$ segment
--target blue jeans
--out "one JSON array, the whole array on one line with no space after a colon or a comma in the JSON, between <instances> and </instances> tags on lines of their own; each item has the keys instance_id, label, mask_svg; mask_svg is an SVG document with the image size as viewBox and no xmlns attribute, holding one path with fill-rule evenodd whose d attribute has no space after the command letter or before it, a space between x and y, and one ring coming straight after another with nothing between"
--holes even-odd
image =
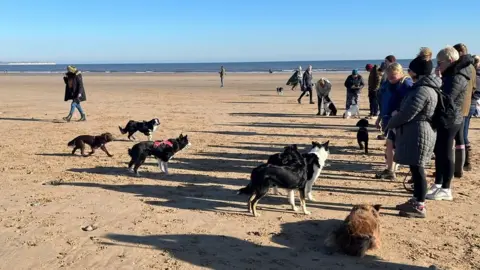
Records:
<instances>
[{"instance_id":1,"label":"blue jeans","mask_svg":"<svg viewBox=\"0 0 480 270\"><path fill-rule=\"evenodd\" d=\"M472 104L470 107L469 113L467 117L464 117L464 133L463 131L465 145L470 145L470 143L468 139L468 134L470 122L471 118L476 111L476 104Z\"/></svg>"},{"instance_id":2,"label":"blue jeans","mask_svg":"<svg viewBox=\"0 0 480 270\"><path fill-rule=\"evenodd\" d=\"M81 104L74 101L72 101L71 106L70 112L69 115L73 115L73 114L75 110L76 108L82 116L85 114L81 106Z\"/></svg>"}]
</instances>

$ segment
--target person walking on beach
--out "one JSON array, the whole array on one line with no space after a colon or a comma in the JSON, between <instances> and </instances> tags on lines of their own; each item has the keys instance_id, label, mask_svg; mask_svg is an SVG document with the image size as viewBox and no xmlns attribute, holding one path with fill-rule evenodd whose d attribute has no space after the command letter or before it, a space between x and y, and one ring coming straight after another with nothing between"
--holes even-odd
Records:
<instances>
[{"instance_id":1,"label":"person walking on beach","mask_svg":"<svg viewBox=\"0 0 480 270\"><path fill-rule=\"evenodd\" d=\"M366 69L369 73L368 84L368 95L370 106L370 111L369 118L377 117L378 116L379 108L377 97L377 93L380 87L380 83L382 75L381 74L377 65L372 66L371 64L366 65Z\"/></svg>"},{"instance_id":2,"label":"person walking on beach","mask_svg":"<svg viewBox=\"0 0 480 270\"><path fill-rule=\"evenodd\" d=\"M226 74L226 72L224 66L221 66L221 68L219 74L220 74L221 86L223 89L224 85L224 77Z\"/></svg>"},{"instance_id":3,"label":"person walking on beach","mask_svg":"<svg viewBox=\"0 0 480 270\"><path fill-rule=\"evenodd\" d=\"M454 175L454 169L455 163L453 159L453 146L454 140L460 142L456 147L455 153L461 160L458 162L463 165L465 156L463 129L464 120L462 111L466 93L470 79L473 75L470 67L471 63L469 58L460 58L457 50L452 47L446 47L439 52L436 57L438 69L441 74L442 84L442 91L450 100L454 110L445 110L445 115L443 123L437 127L437 139L434 152L435 154L435 182L428 191L426 198L432 200L453 200L451 188L451 182Z\"/></svg>"},{"instance_id":4,"label":"person walking on beach","mask_svg":"<svg viewBox=\"0 0 480 270\"><path fill-rule=\"evenodd\" d=\"M312 67L310 64L305 72L304 71L303 78L303 86L302 93L298 99L298 103L301 104L301 100L304 95L308 92L310 100L310 104L314 104L312 96L313 79L312 74Z\"/></svg>"},{"instance_id":5,"label":"person walking on beach","mask_svg":"<svg viewBox=\"0 0 480 270\"><path fill-rule=\"evenodd\" d=\"M354 101L359 107L359 95L364 86L364 82L362 76L359 74L357 69L352 70L352 74L348 76L344 84L347 90L346 105L345 111L346 110L348 110L353 103Z\"/></svg>"},{"instance_id":6,"label":"person walking on beach","mask_svg":"<svg viewBox=\"0 0 480 270\"><path fill-rule=\"evenodd\" d=\"M79 112L81 116L80 121L86 121L86 115L80 103L86 101L86 96L81 72L77 68L73 66L68 66L67 71L63 77L65 84L65 90L64 101L72 100L70 111L67 117L62 118L69 123L74 113L76 108Z\"/></svg>"},{"instance_id":7,"label":"person walking on beach","mask_svg":"<svg viewBox=\"0 0 480 270\"><path fill-rule=\"evenodd\" d=\"M409 89L398 110L393 112L392 116L387 125L387 130L394 130L397 137L395 144L395 162L409 166L411 171L414 190L413 197L405 203L397 205L396 208L401 216L420 218L426 218L426 212L425 201L427 190L427 184L425 172L425 166L431 159L434 150L436 134L429 121L433 116L437 105L438 99L437 93L440 89L442 83L440 79L432 73L433 65L431 59L418 56L409 64L409 74L415 82L412 87Z\"/></svg>"},{"instance_id":8,"label":"person walking on beach","mask_svg":"<svg viewBox=\"0 0 480 270\"><path fill-rule=\"evenodd\" d=\"M300 65L297 70L294 73L289 79L286 84L286 85L290 85L292 86L291 90L294 91L299 84L302 89L302 69Z\"/></svg>"},{"instance_id":9,"label":"person walking on beach","mask_svg":"<svg viewBox=\"0 0 480 270\"><path fill-rule=\"evenodd\" d=\"M470 67L472 75L470 80L466 91L465 98L462 110L464 119L463 138L464 138L463 143L465 144L465 161L462 165L461 150L462 149L456 150L455 161L455 168L454 177L463 177L463 170L467 171L471 170L470 158L471 152L471 147L470 142L468 139L468 135L470 123L471 118L474 113L476 109L476 101L473 96L477 89L477 83L475 62L474 57L468 54L468 49L465 44L460 43L453 46L458 52L460 57L459 61L463 60L468 61L472 63ZM457 140L455 142L457 148L462 142Z\"/></svg>"}]
</instances>

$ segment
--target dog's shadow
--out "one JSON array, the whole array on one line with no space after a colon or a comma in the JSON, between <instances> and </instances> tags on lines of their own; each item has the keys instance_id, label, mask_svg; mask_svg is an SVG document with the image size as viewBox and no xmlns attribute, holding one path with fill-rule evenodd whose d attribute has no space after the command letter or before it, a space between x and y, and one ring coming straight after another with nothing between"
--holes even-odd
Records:
<instances>
[{"instance_id":1,"label":"dog's shadow","mask_svg":"<svg viewBox=\"0 0 480 270\"><path fill-rule=\"evenodd\" d=\"M340 254L329 255L323 247L323 242L329 232L343 222L339 220L309 220L282 224L279 232L273 226L245 232L240 232L242 239L233 236L204 234L176 234L154 235L131 235L108 233L100 244L114 246L130 246L150 248L166 251L177 260L200 267L206 267L210 269L229 269L233 268L246 269L352 269L360 270L367 269L384 269L425 270L429 268L387 262L375 256L368 255L363 258L351 257ZM264 244L267 237L278 246Z\"/></svg>"},{"instance_id":2,"label":"dog's shadow","mask_svg":"<svg viewBox=\"0 0 480 270\"><path fill-rule=\"evenodd\" d=\"M70 151L70 153L38 153L35 155L39 156L43 156L56 157L82 157L82 156L78 154L77 155L73 155Z\"/></svg>"}]
</instances>

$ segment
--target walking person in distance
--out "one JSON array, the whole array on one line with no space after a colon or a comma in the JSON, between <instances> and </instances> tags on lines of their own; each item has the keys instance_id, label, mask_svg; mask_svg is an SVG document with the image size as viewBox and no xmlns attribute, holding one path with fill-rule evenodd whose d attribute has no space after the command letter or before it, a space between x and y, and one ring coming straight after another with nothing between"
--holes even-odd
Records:
<instances>
[{"instance_id":1,"label":"walking person in distance","mask_svg":"<svg viewBox=\"0 0 480 270\"><path fill-rule=\"evenodd\" d=\"M67 71L63 77L65 84L65 90L64 101L72 100L69 114L65 117L63 119L68 122L70 121L76 109L78 110L81 116L80 121L86 121L86 115L80 103L86 101L86 96L81 72L74 66L68 66Z\"/></svg>"}]
</instances>

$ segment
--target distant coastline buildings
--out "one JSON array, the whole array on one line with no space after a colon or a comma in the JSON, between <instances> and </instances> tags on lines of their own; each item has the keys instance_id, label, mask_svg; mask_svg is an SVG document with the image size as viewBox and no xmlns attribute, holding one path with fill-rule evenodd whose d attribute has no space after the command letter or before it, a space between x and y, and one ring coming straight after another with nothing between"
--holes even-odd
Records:
<instances>
[{"instance_id":1,"label":"distant coastline buildings","mask_svg":"<svg viewBox=\"0 0 480 270\"><path fill-rule=\"evenodd\" d=\"M0 62L0 66L3 65L3 66L8 65L56 65L56 63L54 62Z\"/></svg>"}]
</instances>

